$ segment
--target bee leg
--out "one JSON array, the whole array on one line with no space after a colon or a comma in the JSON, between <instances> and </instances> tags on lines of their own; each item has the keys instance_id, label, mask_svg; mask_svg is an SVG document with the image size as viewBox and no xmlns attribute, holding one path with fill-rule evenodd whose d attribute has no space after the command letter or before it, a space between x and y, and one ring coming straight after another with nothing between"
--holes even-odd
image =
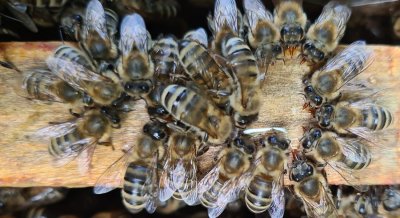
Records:
<instances>
[{"instance_id":1,"label":"bee leg","mask_svg":"<svg viewBox=\"0 0 400 218\"><path fill-rule=\"evenodd\" d=\"M80 118L82 115L82 111L78 112L75 112L71 107L69 110L69 113L75 117Z\"/></svg>"}]
</instances>

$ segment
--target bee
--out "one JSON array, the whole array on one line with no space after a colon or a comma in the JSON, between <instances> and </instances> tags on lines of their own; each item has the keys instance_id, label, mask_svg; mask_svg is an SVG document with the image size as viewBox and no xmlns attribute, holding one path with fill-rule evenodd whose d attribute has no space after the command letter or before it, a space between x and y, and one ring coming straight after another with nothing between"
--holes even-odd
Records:
<instances>
[{"instance_id":1,"label":"bee","mask_svg":"<svg viewBox=\"0 0 400 218\"><path fill-rule=\"evenodd\" d=\"M165 164L164 165L164 170L161 175L160 182L163 186L160 191L160 200L165 201L172 197L172 195L177 199L182 200L189 205L194 205L197 201L197 175L196 156L199 145L198 141L194 136L187 134L173 133L168 140L168 150Z\"/></svg>"},{"instance_id":2,"label":"bee","mask_svg":"<svg viewBox=\"0 0 400 218\"><path fill-rule=\"evenodd\" d=\"M351 13L350 8L345 5L339 3L335 1L331 1L326 5L325 5L320 16L318 18L309 28L306 35L306 39L303 45L303 54L306 59L315 63L319 63L329 56L336 48L339 42L343 36L346 28L346 24L350 17Z\"/></svg>"},{"instance_id":3,"label":"bee","mask_svg":"<svg viewBox=\"0 0 400 218\"><path fill-rule=\"evenodd\" d=\"M123 203L129 212L133 213L137 213L145 209L147 212L152 213L156 210L159 190L158 170L157 163L163 159L165 149L163 144L167 136L166 126L158 122L149 122L143 126L143 134L139 137L134 145L120 158L115 162L100 176L95 185L94 190L95 194L102 194L110 191L122 185L122 193ZM126 169L124 174L122 169Z\"/></svg>"},{"instance_id":4,"label":"bee","mask_svg":"<svg viewBox=\"0 0 400 218\"><path fill-rule=\"evenodd\" d=\"M248 209L254 213L261 213L268 210L272 218L273 217L283 217L285 201L284 196L283 176L285 167L287 163L290 142L283 132L279 132L275 130L263 135L261 142L262 148L258 150L255 159L254 169L252 170L250 182L249 182L245 191L245 201Z\"/></svg>"},{"instance_id":5,"label":"bee","mask_svg":"<svg viewBox=\"0 0 400 218\"><path fill-rule=\"evenodd\" d=\"M396 215L400 215L400 193L399 189L395 186L390 186L386 188L385 188L381 196L381 203L379 206L379 212L383 214L395 216Z\"/></svg>"},{"instance_id":6,"label":"bee","mask_svg":"<svg viewBox=\"0 0 400 218\"><path fill-rule=\"evenodd\" d=\"M215 144L221 144L225 142L231 134L232 128L232 122L229 116L224 114L224 112L220 109L210 100L205 96L197 92L192 89L174 84L175 85L169 85L162 91L160 101L162 106L177 120L181 122L195 131L202 137L202 141L206 141Z\"/></svg>"},{"instance_id":7,"label":"bee","mask_svg":"<svg viewBox=\"0 0 400 218\"><path fill-rule=\"evenodd\" d=\"M318 163L324 164L329 163L335 170L339 170L346 173L351 176L354 169L357 170L365 169L370 163L372 159L372 155L369 149L366 141L358 138L350 138L340 137L333 132L325 131L324 132L318 128L313 128L306 132L301 141L302 146L306 156L312 158Z\"/></svg>"},{"instance_id":8,"label":"bee","mask_svg":"<svg viewBox=\"0 0 400 218\"><path fill-rule=\"evenodd\" d=\"M359 136L365 137L369 138L367 133L384 129L390 126L393 121L393 116L391 112L385 108L381 106L374 104L366 104L365 101L360 101L352 103L344 101L340 101L336 105L330 104L325 104L320 107L316 112L316 116L319 126L326 129L332 129L341 134L353 133Z\"/></svg>"},{"instance_id":9,"label":"bee","mask_svg":"<svg viewBox=\"0 0 400 218\"><path fill-rule=\"evenodd\" d=\"M107 60L112 60L117 58L118 52L117 47L112 36L116 33L116 29L118 22L118 16L114 12L110 13L110 11L106 13L101 3L97 0L91 0L86 7L85 16L83 20L82 30L77 32L79 41L82 48L89 54L91 58L96 60L100 59Z\"/></svg>"},{"instance_id":10,"label":"bee","mask_svg":"<svg viewBox=\"0 0 400 218\"><path fill-rule=\"evenodd\" d=\"M215 167L209 171L203 179L198 183L198 195L202 205L208 208L208 213L209 217L216 217L220 215L228 204L238 199L240 192L245 186L248 180L248 174L246 172L250 167L252 156L255 151L255 145L251 138L244 135L236 138L225 147L218 155L218 160Z\"/></svg>"},{"instance_id":11,"label":"bee","mask_svg":"<svg viewBox=\"0 0 400 218\"><path fill-rule=\"evenodd\" d=\"M122 54L120 56L117 68L118 72L124 83L124 89L131 97L138 98L147 95L153 87L154 65L148 53L151 38L146 28L143 18L137 14L133 14L125 17L122 22L121 27L121 37L119 45Z\"/></svg>"},{"instance_id":12,"label":"bee","mask_svg":"<svg viewBox=\"0 0 400 218\"><path fill-rule=\"evenodd\" d=\"M245 21L249 29L247 33L247 40L252 49L255 50L255 55L259 61L263 61L262 65L268 66L268 65L272 59L282 59L282 48L280 42L280 32L278 28L273 21L273 17L272 13L265 8L261 1L257 0L245 0L244 3L245 17Z\"/></svg>"},{"instance_id":13,"label":"bee","mask_svg":"<svg viewBox=\"0 0 400 218\"><path fill-rule=\"evenodd\" d=\"M95 73L89 70L83 66L66 59L52 56L47 59L47 64L51 72L69 84L70 86L79 91L87 93L93 100L96 103L102 106L106 106L110 105L121 96L122 92L123 92L122 87L120 87L119 81L114 81L108 78Z\"/></svg>"},{"instance_id":14,"label":"bee","mask_svg":"<svg viewBox=\"0 0 400 218\"><path fill-rule=\"evenodd\" d=\"M50 144L48 147L49 154L54 158L56 166L61 166L68 163L81 154L82 154L78 164L79 170L82 173L86 173L89 168L92 155L96 144L111 145L111 122L98 110L91 110L84 113L83 117L75 119L71 121L61 123L48 126L39 130L35 134L36 137L43 137L50 138Z\"/></svg>"},{"instance_id":15,"label":"bee","mask_svg":"<svg viewBox=\"0 0 400 218\"><path fill-rule=\"evenodd\" d=\"M194 82L197 85L201 88L208 91L208 93L217 106L226 107L229 103L229 97L233 92L233 78L227 70L222 68L208 51L207 48L207 37L205 30L201 28L199 29L188 32L180 42L179 51L179 58L185 71Z\"/></svg>"},{"instance_id":16,"label":"bee","mask_svg":"<svg viewBox=\"0 0 400 218\"><path fill-rule=\"evenodd\" d=\"M278 0L277 4L274 11L274 22L280 31L281 39L283 43L286 47L295 47L299 45L302 40L303 40L307 23L307 17L302 8L302 4L300 0Z\"/></svg>"},{"instance_id":17,"label":"bee","mask_svg":"<svg viewBox=\"0 0 400 218\"><path fill-rule=\"evenodd\" d=\"M306 82L305 93L306 98L308 99L313 106L318 107L324 103L336 100L344 95L352 93L357 90L361 90L349 82L358 75L363 72L372 60L372 51L366 47L366 43L363 41L356 41L327 62L327 64L319 70L313 73L310 82Z\"/></svg>"},{"instance_id":18,"label":"bee","mask_svg":"<svg viewBox=\"0 0 400 218\"><path fill-rule=\"evenodd\" d=\"M353 207L356 212L359 215L363 217L367 217L376 215L377 213L377 204L369 193L358 193L355 197L353 204Z\"/></svg>"},{"instance_id":19,"label":"bee","mask_svg":"<svg viewBox=\"0 0 400 218\"><path fill-rule=\"evenodd\" d=\"M176 40L172 36L168 36L160 39L155 43L151 50L151 55L154 65L154 72L155 82L162 83L165 85L171 81L175 81L176 73L178 73L180 65L179 60L179 55L178 44Z\"/></svg>"},{"instance_id":20,"label":"bee","mask_svg":"<svg viewBox=\"0 0 400 218\"><path fill-rule=\"evenodd\" d=\"M313 163L303 160L296 158L293 162L289 170L289 179L294 182L294 191L297 196L301 199L304 204L304 206L308 217L336 217L336 210L335 205L333 201L331 192L328 186L328 183L326 179L325 174L317 169Z\"/></svg>"}]
</instances>

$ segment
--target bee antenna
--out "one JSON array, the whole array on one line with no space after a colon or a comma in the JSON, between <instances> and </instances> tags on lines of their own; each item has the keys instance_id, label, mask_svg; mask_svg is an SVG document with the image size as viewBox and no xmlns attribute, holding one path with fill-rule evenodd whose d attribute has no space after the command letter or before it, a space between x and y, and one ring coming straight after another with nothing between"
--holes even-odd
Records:
<instances>
[{"instance_id":1,"label":"bee antenna","mask_svg":"<svg viewBox=\"0 0 400 218\"><path fill-rule=\"evenodd\" d=\"M11 20L17 21L18 22L22 23L24 22L20 20L12 17L0 12L0 16L2 16Z\"/></svg>"},{"instance_id":2,"label":"bee antenna","mask_svg":"<svg viewBox=\"0 0 400 218\"><path fill-rule=\"evenodd\" d=\"M0 65L6 68L14 70L18 72L18 73L22 73L13 63L8 61L4 62L5 61L0 61Z\"/></svg>"},{"instance_id":3,"label":"bee antenna","mask_svg":"<svg viewBox=\"0 0 400 218\"><path fill-rule=\"evenodd\" d=\"M63 33L63 27L65 26L59 26L59 35L62 41L63 46L65 43L64 44Z\"/></svg>"}]
</instances>

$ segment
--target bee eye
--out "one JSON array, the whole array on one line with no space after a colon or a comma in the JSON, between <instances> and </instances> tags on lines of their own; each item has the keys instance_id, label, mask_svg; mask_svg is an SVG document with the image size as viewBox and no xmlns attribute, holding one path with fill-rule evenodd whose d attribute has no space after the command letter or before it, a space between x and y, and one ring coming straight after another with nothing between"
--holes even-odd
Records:
<instances>
[{"instance_id":1,"label":"bee eye","mask_svg":"<svg viewBox=\"0 0 400 218\"><path fill-rule=\"evenodd\" d=\"M319 61L322 61L323 60L325 56L323 52L319 52L317 57Z\"/></svg>"},{"instance_id":2,"label":"bee eye","mask_svg":"<svg viewBox=\"0 0 400 218\"><path fill-rule=\"evenodd\" d=\"M320 138L322 134L321 131L322 130L316 129L313 133L313 137L316 139Z\"/></svg>"},{"instance_id":3,"label":"bee eye","mask_svg":"<svg viewBox=\"0 0 400 218\"><path fill-rule=\"evenodd\" d=\"M309 49L314 46L312 44L311 42L306 42L303 46L304 49Z\"/></svg>"},{"instance_id":4,"label":"bee eye","mask_svg":"<svg viewBox=\"0 0 400 218\"><path fill-rule=\"evenodd\" d=\"M237 138L234 140L235 146L240 147L238 148L244 147L244 142L241 138Z\"/></svg>"},{"instance_id":5,"label":"bee eye","mask_svg":"<svg viewBox=\"0 0 400 218\"><path fill-rule=\"evenodd\" d=\"M309 139L306 139L302 141L302 147L305 149L310 149L311 147L311 143Z\"/></svg>"},{"instance_id":6,"label":"bee eye","mask_svg":"<svg viewBox=\"0 0 400 218\"><path fill-rule=\"evenodd\" d=\"M313 87L311 85L307 85L309 86L306 86L304 90L306 93L310 93L314 92Z\"/></svg>"},{"instance_id":7,"label":"bee eye","mask_svg":"<svg viewBox=\"0 0 400 218\"><path fill-rule=\"evenodd\" d=\"M253 154L255 150L256 149L252 146L245 146L245 148L244 149L247 154Z\"/></svg>"},{"instance_id":8,"label":"bee eye","mask_svg":"<svg viewBox=\"0 0 400 218\"><path fill-rule=\"evenodd\" d=\"M281 35L285 35L289 34L290 30L290 28L286 26L282 28L281 31Z\"/></svg>"},{"instance_id":9,"label":"bee eye","mask_svg":"<svg viewBox=\"0 0 400 218\"><path fill-rule=\"evenodd\" d=\"M322 103L322 98L321 97L317 95L316 97L315 95L314 102L317 106L320 106Z\"/></svg>"},{"instance_id":10,"label":"bee eye","mask_svg":"<svg viewBox=\"0 0 400 218\"><path fill-rule=\"evenodd\" d=\"M295 27L295 32L300 35L301 35L301 38L303 36L303 32L304 32L302 28L303 27L297 26L299 27Z\"/></svg>"},{"instance_id":11,"label":"bee eye","mask_svg":"<svg viewBox=\"0 0 400 218\"><path fill-rule=\"evenodd\" d=\"M142 84L140 87L140 88L143 92L147 92L151 89L150 88L147 84Z\"/></svg>"},{"instance_id":12,"label":"bee eye","mask_svg":"<svg viewBox=\"0 0 400 218\"><path fill-rule=\"evenodd\" d=\"M76 15L72 15L72 19L76 21L76 22L80 24L80 22L81 24L83 20L82 16L75 14Z\"/></svg>"},{"instance_id":13,"label":"bee eye","mask_svg":"<svg viewBox=\"0 0 400 218\"><path fill-rule=\"evenodd\" d=\"M282 52L282 48L280 46L276 45L277 46L273 46L272 51L275 53L281 53Z\"/></svg>"},{"instance_id":14,"label":"bee eye","mask_svg":"<svg viewBox=\"0 0 400 218\"><path fill-rule=\"evenodd\" d=\"M280 149L285 150L289 147L289 144L286 142L282 142L284 143L280 143L279 146Z\"/></svg>"}]
</instances>

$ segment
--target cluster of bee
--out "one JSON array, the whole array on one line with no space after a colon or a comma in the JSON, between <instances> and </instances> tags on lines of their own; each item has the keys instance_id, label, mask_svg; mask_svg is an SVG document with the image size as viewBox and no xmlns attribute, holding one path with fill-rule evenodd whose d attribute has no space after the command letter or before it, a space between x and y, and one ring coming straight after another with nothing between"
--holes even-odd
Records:
<instances>
[{"instance_id":1,"label":"cluster of bee","mask_svg":"<svg viewBox=\"0 0 400 218\"><path fill-rule=\"evenodd\" d=\"M285 205L283 176L287 172L294 186L294 192L303 202L308 215L312 217L333 217L338 214L323 168L328 164L338 171L349 175L368 166L372 158L369 148L394 120L391 113L380 101L382 94L355 78L370 64L372 53L362 41L355 42L339 53L333 54L344 33L351 11L347 6L335 1L328 2L317 20L310 25L299 1L277 1L273 13L269 12L259 0L243 0L244 15L240 13L234 0L216 0L213 16L207 18L212 37L209 41L205 30L201 28L188 32L180 41L170 35L153 41L142 17L135 13L125 16L119 25L119 19L115 12L102 6L99 0L91 0L87 5L80 23L73 26L79 48L62 45L47 60L47 68L22 72L18 84L23 96L32 99L69 103L75 119L41 129L35 134L50 138L49 152L61 166L79 156L79 166L82 173L90 169L90 158L96 144L111 144L112 129L123 127L125 114L132 111L135 100L144 99L151 120L143 126L142 134L119 159L104 172L95 185L95 193L104 193L121 186L123 203L130 212L136 213L146 209L150 214L171 198L179 199L189 205L201 204L208 208L209 217L218 217L228 204L242 197L249 210L255 213L269 212L272 217L283 217ZM317 66L304 81L304 95L307 100L306 106L312 114L316 124L308 128L301 140L302 150L292 149L285 129L280 127L256 129L246 128L257 119L261 109L262 87L270 64L287 58L286 53L294 54L298 49L305 62ZM210 147L217 147L221 151L214 157L215 164L205 176L198 173L197 160ZM288 158L291 151L294 158Z\"/></svg>"}]
</instances>

